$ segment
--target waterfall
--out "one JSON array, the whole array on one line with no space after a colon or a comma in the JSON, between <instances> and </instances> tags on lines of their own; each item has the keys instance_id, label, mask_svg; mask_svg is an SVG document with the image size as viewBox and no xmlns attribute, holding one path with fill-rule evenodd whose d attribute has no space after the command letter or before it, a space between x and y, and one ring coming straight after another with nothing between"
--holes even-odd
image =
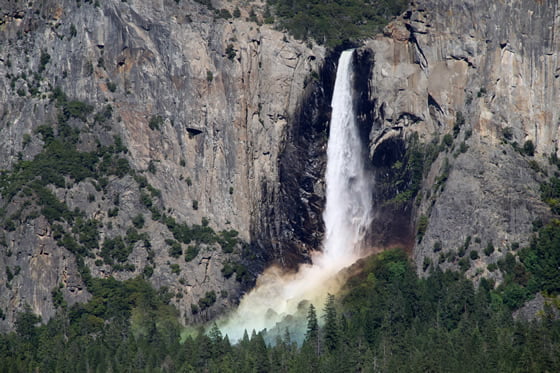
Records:
<instances>
[{"instance_id":1,"label":"waterfall","mask_svg":"<svg viewBox=\"0 0 560 373\"><path fill-rule=\"evenodd\" d=\"M250 331L276 328L280 335L288 327L292 336L301 341L305 327L306 304L311 301L320 310L328 292L335 293L341 286L341 279L336 276L340 270L356 261L362 253L362 243L365 232L371 221L371 179L364 167L363 152L353 106L353 81L352 58L353 50L342 52L338 67L332 101L332 114L327 152L326 189L326 206L323 216L325 224L325 235L322 252L313 253L312 264L301 265L297 273L285 273L276 267L269 268L257 279L257 286L241 300L239 307L233 314L218 323L223 333L228 335L231 341L238 341L243 335L244 330Z\"/></svg>"},{"instance_id":2,"label":"waterfall","mask_svg":"<svg viewBox=\"0 0 560 373\"><path fill-rule=\"evenodd\" d=\"M344 261L346 264L360 254L364 234L371 222L371 201L372 180L364 165L362 146L357 125L353 102L353 79L352 60L353 50L343 51L339 61L332 101L332 113L329 137L327 149L327 167L325 179L327 187L326 196L326 205L323 217L325 225L324 254L324 259L328 261Z\"/></svg>"}]
</instances>

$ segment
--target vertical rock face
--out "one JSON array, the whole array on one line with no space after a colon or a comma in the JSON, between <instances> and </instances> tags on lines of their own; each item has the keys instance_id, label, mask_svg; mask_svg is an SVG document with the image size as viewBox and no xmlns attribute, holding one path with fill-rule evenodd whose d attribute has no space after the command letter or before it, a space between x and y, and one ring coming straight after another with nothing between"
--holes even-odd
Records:
<instances>
[{"instance_id":1,"label":"vertical rock face","mask_svg":"<svg viewBox=\"0 0 560 373\"><path fill-rule=\"evenodd\" d=\"M67 1L31 1L24 4L0 0L0 38L4 41L0 53L0 168L10 170L19 159L30 160L43 149L43 140L35 131L38 126L56 124L59 110L53 99L53 88L58 87L71 99L89 104L97 114L110 104L113 118L103 123L92 115L84 121L71 119L70 124L81 131L77 150L94 151L96 144L110 145L114 136L120 136L128 150L126 157L135 171L146 177L149 184L161 192L157 207L180 222L199 224L204 217L215 230L234 229L249 248L244 255L248 261L276 260L288 264L301 259L316 240L299 243L303 235L286 230L284 218L292 189L283 181L292 177L289 168L294 166L301 175L321 167L313 146L307 147L302 154L290 148L294 142L311 143L325 128L309 129L303 121L311 110L302 108L304 93L315 103L314 96L323 94L313 78L319 70L325 51L290 39L268 26L248 21L249 10L265 7L262 2L212 2L216 9L240 10L240 18L222 19L204 5L193 1ZM110 178L106 194L100 194L87 180L67 189L52 188L58 198L72 209L78 208L101 223L101 241L125 232L135 214L144 213L147 220L142 232L148 233L155 256L152 284L167 287L178 294L174 301L186 318L199 317L190 315L190 306L211 289L223 295L203 317L208 317L233 303L241 290L240 283L222 275L222 263L240 259L238 249L231 256L206 247L192 262L170 258L165 240L173 238L165 225L148 218L150 214L138 199L142 196L132 177ZM62 282L67 301L84 301L88 296L77 272L72 254L54 243L51 226L38 218L4 234L0 255L0 267L20 268L11 280L0 270L0 307L8 317L0 325L7 329L25 302L46 319L55 313L50 292ZM121 279L139 275L147 264L146 250L137 245L127 260L136 266L133 272L115 272L106 266L94 266L95 257L85 260L95 277L113 275ZM319 178L314 170L305 189L316 216L320 208L315 200L321 195ZM115 197L120 196L120 213L112 221L108 215ZM16 202L1 201L9 215L18 209ZM171 273L169 264L179 264L180 276ZM290 127L298 117L298 127ZM307 158L310 165L300 165Z\"/></svg>"},{"instance_id":2,"label":"vertical rock face","mask_svg":"<svg viewBox=\"0 0 560 373\"><path fill-rule=\"evenodd\" d=\"M366 43L358 58L373 61L369 77L369 97L363 98L364 115L369 118L370 158L380 172L379 183L392 182L386 197L394 198L380 208L389 210L379 220L378 226L386 226L386 216L400 215L401 221L387 230L407 237L419 271L428 270L430 263L447 268L456 266L458 258L451 254L461 249L481 251L490 243L497 249L493 254L471 261L470 275L490 275L484 265L495 261L507 251L527 241L534 220L549 213L539 198L539 184L549 166L547 156L557 153L558 128L560 111L557 104L560 90L559 39L557 32L560 13L557 2L524 0L501 2L449 1L421 0L415 2L409 11L386 28L384 34ZM424 179L415 190L412 163L414 150L420 151L424 164ZM382 175L399 174L405 157L411 170L403 181ZM530 140L536 147L535 156L528 156L517 150ZM415 238L411 226L421 230ZM412 186L412 195L404 194Z\"/></svg>"}]
</instances>

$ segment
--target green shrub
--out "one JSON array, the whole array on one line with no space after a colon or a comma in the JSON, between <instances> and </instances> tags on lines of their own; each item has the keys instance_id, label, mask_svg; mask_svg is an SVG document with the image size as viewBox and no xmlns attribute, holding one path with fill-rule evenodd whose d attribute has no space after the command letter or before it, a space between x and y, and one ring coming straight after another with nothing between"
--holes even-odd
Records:
<instances>
[{"instance_id":1,"label":"green shrub","mask_svg":"<svg viewBox=\"0 0 560 373\"><path fill-rule=\"evenodd\" d=\"M119 208L118 207L114 207L114 208L108 210L108 217L115 217L117 216L119 212Z\"/></svg>"},{"instance_id":2,"label":"green shrub","mask_svg":"<svg viewBox=\"0 0 560 373\"><path fill-rule=\"evenodd\" d=\"M419 218L417 225L417 239L418 243L420 243L428 227L428 217L425 215L421 215Z\"/></svg>"},{"instance_id":3,"label":"green shrub","mask_svg":"<svg viewBox=\"0 0 560 373\"><path fill-rule=\"evenodd\" d=\"M141 192L140 197L140 201L144 206L148 208L148 209L152 207L153 203L151 198L150 195L144 192Z\"/></svg>"},{"instance_id":4,"label":"green shrub","mask_svg":"<svg viewBox=\"0 0 560 373\"><path fill-rule=\"evenodd\" d=\"M425 271L429 268L432 263L431 259L428 257L424 257L423 266L423 271Z\"/></svg>"},{"instance_id":5,"label":"green shrub","mask_svg":"<svg viewBox=\"0 0 560 373\"><path fill-rule=\"evenodd\" d=\"M148 166L147 171L153 174L155 174L156 173L156 169L155 164L152 159L151 161L150 159Z\"/></svg>"},{"instance_id":6,"label":"green shrub","mask_svg":"<svg viewBox=\"0 0 560 373\"><path fill-rule=\"evenodd\" d=\"M453 128L453 137L456 138L465 122L465 119L461 111L457 111L459 112L456 112L456 119Z\"/></svg>"},{"instance_id":7,"label":"green shrub","mask_svg":"<svg viewBox=\"0 0 560 373\"><path fill-rule=\"evenodd\" d=\"M466 258L461 258L458 263L461 270L461 271L465 272L466 271L470 268L471 265L468 259Z\"/></svg>"},{"instance_id":8,"label":"green shrub","mask_svg":"<svg viewBox=\"0 0 560 373\"><path fill-rule=\"evenodd\" d=\"M236 56L236 52L234 48L233 44L228 44L227 48L226 49L226 55L228 59L232 61L234 60Z\"/></svg>"},{"instance_id":9,"label":"green shrub","mask_svg":"<svg viewBox=\"0 0 560 373\"><path fill-rule=\"evenodd\" d=\"M154 268L153 267L148 265L144 267L143 274L144 278L148 279L152 277L154 270Z\"/></svg>"},{"instance_id":10,"label":"green shrub","mask_svg":"<svg viewBox=\"0 0 560 373\"><path fill-rule=\"evenodd\" d=\"M270 2L279 21L279 27L286 29L298 39L303 40L313 39L319 43L332 47L341 44L344 40L356 41L380 32L390 19L402 13L409 3L405 0L386 1L382 0L354 0L325 2L308 0L296 1L278 1ZM253 22L257 20L253 10L250 15Z\"/></svg>"},{"instance_id":11,"label":"green shrub","mask_svg":"<svg viewBox=\"0 0 560 373\"><path fill-rule=\"evenodd\" d=\"M132 220L133 225L137 228L140 229L144 226L145 222L144 216L140 213L136 215Z\"/></svg>"},{"instance_id":12,"label":"green shrub","mask_svg":"<svg viewBox=\"0 0 560 373\"><path fill-rule=\"evenodd\" d=\"M97 123L104 123L112 118L112 112L113 110L112 105L108 104L105 107L94 116L94 121ZM121 144L122 146L122 141Z\"/></svg>"},{"instance_id":13,"label":"green shrub","mask_svg":"<svg viewBox=\"0 0 560 373\"><path fill-rule=\"evenodd\" d=\"M487 256L490 256L495 250L494 246L493 245L492 241L489 241L487 246L484 250L484 254Z\"/></svg>"},{"instance_id":14,"label":"green shrub","mask_svg":"<svg viewBox=\"0 0 560 373\"><path fill-rule=\"evenodd\" d=\"M215 291L212 290L205 293L205 296L198 301L198 305L201 311L203 311L210 307L215 303L217 298L216 295Z\"/></svg>"},{"instance_id":15,"label":"green shrub","mask_svg":"<svg viewBox=\"0 0 560 373\"><path fill-rule=\"evenodd\" d=\"M63 118L66 119L71 118L69 117L77 118L83 121L86 121L87 117L93 110L93 106L86 103L79 101L75 100L73 101L65 102L63 106Z\"/></svg>"},{"instance_id":16,"label":"green shrub","mask_svg":"<svg viewBox=\"0 0 560 373\"><path fill-rule=\"evenodd\" d=\"M445 145L447 147L451 147L451 146L453 143L453 136L450 134L445 134L442 141L442 145Z\"/></svg>"},{"instance_id":17,"label":"green shrub","mask_svg":"<svg viewBox=\"0 0 560 373\"><path fill-rule=\"evenodd\" d=\"M108 80L106 82L107 87L110 92L114 92L116 91L117 85L114 83Z\"/></svg>"},{"instance_id":18,"label":"green shrub","mask_svg":"<svg viewBox=\"0 0 560 373\"><path fill-rule=\"evenodd\" d=\"M10 219L7 219L4 224L4 229L6 229L8 231L15 231L16 229L16 225L14 221Z\"/></svg>"},{"instance_id":19,"label":"green shrub","mask_svg":"<svg viewBox=\"0 0 560 373\"><path fill-rule=\"evenodd\" d=\"M188 262L192 260L197 256L199 252L199 248L193 245L191 245L187 247L187 251L185 253L185 261Z\"/></svg>"},{"instance_id":20,"label":"green shrub","mask_svg":"<svg viewBox=\"0 0 560 373\"><path fill-rule=\"evenodd\" d=\"M505 127L502 131L502 135L505 140L509 141L513 139L513 128L511 127Z\"/></svg>"},{"instance_id":21,"label":"green shrub","mask_svg":"<svg viewBox=\"0 0 560 373\"><path fill-rule=\"evenodd\" d=\"M232 16L228 9L223 8L225 9L221 9L218 11L217 12L219 18L228 19L232 18Z\"/></svg>"},{"instance_id":22,"label":"green shrub","mask_svg":"<svg viewBox=\"0 0 560 373\"><path fill-rule=\"evenodd\" d=\"M535 148L534 144L533 144L532 140L528 140L524 143L523 148L523 153L529 156L534 156Z\"/></svg>"},{"instance_id":23,"label":"green shrub","mask_svg":"<svg viewBox=\"0 0 560 373\"><path fill-rule=\"evenodd\" d=\"M182 255L182 248L180 243L174 240L166 240L166 243L170 246L168 250L170 256L177 258L181 255Z\"/></svg>"},{"instance_id":24,"label":"green shrub","mask_svg":"<svg viewBox=\"0 0 560 373\"><path fill-rule=\"evenodd\" d=\"M151 117L148 124L150 129L155 130L159 130L162 125L163 125L164 121L162 117L158 115L155 115Z\"/></svg>"},{"instance_id":25,"label":"green shrub","mask_svg":"<svg viewBox=\"0 0 560 373\"><path fill-rule=\"evenodd\" d=\"M225 262L221 270L222 274L225 278L230 278L235 272L235 268L231 263L227 262Z\"/></svg>"},{"instance_id":26,"label":"green shrub","mask_svg":"<svg viewBox=\"0 0 560 373\"><path fill-rule=\"evenodd\" d=\"M191 306L191 313L194 315L198 314L200 310L197 304L192 303Z\"/></svg>"},{"instance_id":27,"label":"green shrub","mask_svg":"<svg viewBox=\"0 0 560 373\"><path fill-rule=\"evenodd\" d=\"M38 69L39 73L43 72L45 70L46 66L50 61L51 57L47 52L46 50L42 50L41 52L40 59L39 67Z\"/></svg>"},{"instance_id":28,"label":"green shrub","mask_svg":"<svg viewBox=\"0 0 560 373\"><path fill-rule=\"evenodd\" d=\"M132 245L127 245L121 236L119 236L112 239L106 239L103 244L101 254L106 264L113 264L115 259L118 262L125 262L133 249Z\"/></svg>"},{"instance_id":29,"label":"green shrub","mask_svg":"<svg viewBox=\"0 0 560 373\"><path fill-rule=\"evenodd\" d=\"M473 249L470 253L470 258L471 260L475 260L479 259L479 256L478 251L474 250Z\"/></svg>"}]
</instances>

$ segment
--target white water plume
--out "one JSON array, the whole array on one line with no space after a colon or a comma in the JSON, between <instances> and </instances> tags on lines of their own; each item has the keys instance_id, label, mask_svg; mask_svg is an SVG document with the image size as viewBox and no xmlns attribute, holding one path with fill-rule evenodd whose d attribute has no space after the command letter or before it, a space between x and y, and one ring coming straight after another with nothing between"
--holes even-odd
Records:
<instances>
[{"instance_id":1,"label":"white water plume","mask_svg":"<svg viewBox=\"0 0 560 373\"><path fill-rule=\"evenodd\" d=\"M365 171L362 148L353 107L353 91L352 50L342 52L339 62L332 101L332 114L327 152L327 167L325 179L327 184L325 209L323 216L325 227L325 237L323 243L323 251L314 253L312 257L312 264L301 265L296 273L286 273L276 266L268 269L257 279L257 286L242 299L238 309L218 326L233 342L242 338L244 331L271 329L278 323L295 314L306 315L307 309L302 312L302 302L308 301L315 304L319 311L328 293L335 293L342 285L336 275L342 269L355 262L362 253L362 243L365 232L371 221L371 200L372 180L370 175Z\"/></svg>"}]
</instances>

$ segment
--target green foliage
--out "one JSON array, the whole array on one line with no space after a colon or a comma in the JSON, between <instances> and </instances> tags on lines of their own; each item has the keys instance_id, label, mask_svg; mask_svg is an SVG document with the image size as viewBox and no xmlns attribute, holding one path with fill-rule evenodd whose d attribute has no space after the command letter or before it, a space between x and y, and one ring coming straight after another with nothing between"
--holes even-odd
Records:
<instances>
[{"instance_id":1,"label":"green foliage","mask_svg":"<svg viewBox=\"0 0 560 373\"><path fill-rule=\"evenodd\" d=\"M115 92L117 87L117 85L115 83L108 80L106 82L107 87L110 92Z\"/></svg>"},{"instance_id":2,"label":"green foliage","mask_svg":"<svg viewBox=\"0 0 560 373\"><path fill-rule=\"evenodd\" d=\"M57 106L62 107L62 114L59 118L60 122L64 122L71 118L76 118L81 120L85 122L88 116L93 110L93 106L83 102L75 100L68 101L64 95L64 99L57 100Z\"/></svg>"},{"instance_id":3,"label":"green foliage","mask_svg":"<svg viewBox=\"0 0 560 373\"><path fill-rule=\"evenodd\" d=\"M551 177L549 181L545 182L540 185L541 195L541 199L548 204L551 208L552 212L556 214L560 214L560 178L556 177Z\"/></svg>"},{"instance_id":4,"label":"green foliage","mask_svg":"<svg viewBox=\"0 0 560 373\"><path fill-rule=\"evenodd\" d=\"M197 2L206 6L210 9L211 9L212 11L213 7L211 0L194 0Z\"/></svg>"},{"instance_id":5,"label":"green foliage","mask_svg":"<svg viewBox=\"0 0 560 373\"><path fill-rule=\"evenodd\" d=\"M451 147L453 143L453 136L450 134L445 134L442 141L442 145L447 147Z\"/></svg>"},{"instance_id":6,"label":"green foliage","mask_svg":"<svg viewBox=\"0 0 560 373\"><path fill-rule=\"evenodd\" d=\"M144 216L140 213L136 215L132 220L133 225L137 228L140 229L144 226L145 222Z\"/></svg>"},{"instance_id":7,"label":"green foliage","mask_svg":"<svg viewBox=\"0 0 560 373\"><path fill-rule=\"evenodd\" d=\"M164 120L161 116L157 115L155 115L151 117L148 124L150 129L155 130L160 130L160 129L164 122Z\"/></svg>"},{"instance_id":8,"label":"green foliage","mask_svg":"<svg viewBox=\"0 0 560 373\"><path fill-rule=\"evenodd\" d=\"M428 227L428 223L429 221L427 216L425 215L421 215L418 220L417 227L417 234L416 234L418 242L420 243Z\"/></svg>"},{"instance_id":9,"label":"green foliage","mask_svg":"<svg viewBox=\"0 0 560 373\"><path fill-rule=\"evenodd\" d=\"M150 159L148 166L147 171L153 174L155 174L156 173L156 169L155 164L152 159L151 161Z\"/></svg>"},{"instance_id":10,"label":"green foliage","mask_svg":"<svg viewBox=\"0 0 560 373\"><path fill-rule=\"evenodd\" d=\"M205 293L205 295L203 298L199 299L198 304L200 311L203 311L210 307L215 303L217 298L216 295L215 291L212 290Z\"/></svg>"},{"instance_id":11,"label":"green foliage","mask_svg":"<svg viewBox=\"0 0 560 373\"><path fill-rule=\"evenodd\" d=\"M77 211L70 211L64 202L60 201L50 189L49 185L61 188L67 187L67 182L79 182L88 178L101 180L103 175L114 174L121 177L130 171L128 160L114 157L114 147L101 147L95 152L79 152L76 148L78 133L65 123L60 123L55 134L53 127L39 126L36 131L42 137L45 144L43 151L30 161L21 161L15 164L11 172L5 172L0 175L0 192L4 199L5 203L9 203L19 191L26 190L25 196L41 207L40 213L52 224L56 221L62 221L73 223L75 218L82 214ZM80 235L79 240L84 247L80 248L75 241L67 237L64 242L70 244L69 250L76 253L86 253L97 246L93 231L97 229L94 223L81 221L76 226L75 232ZM13 223L8 220L3 223L6 229L10 230ZM57 95L64 96L60 91Z\"/></svg>"},{"instance_id":12,"label":"green foliage","mask_svg":"<svg viewBox=\"0 0 560 373\"><path fill-rule=\"evenodd\" d=\"M505 127L502 131L502 135L505 140L509 141L513 139L513 128L511 127Z\"/></svg>"},{"instance_id":13,"label":"green foliage","mask_svg":"<svg viewBox=\"0 0 560 373\"><path fill-rule=\"evenodd\" d=\"M487 256L490 256L493 252L494 254L495 249L493 245L492 241L489 241L487 246L484 250L484 254Z\"/></svg>"},{"instance_id":14,"label":"green foliage","mask_svg":"<svg viewBox=\"0 0 560 373\"><path fill-rule=\"evenodd\" d=\"M535 149L534 142L533 144L532 140L528 140L524 143L523 148L523 153L529 156L534 156Z\"/></svg>"},{"instance_id":15,"label":"green foliage","mask_svg":"<svg viewBox=\"0 0 560 373\"><path fill-rule=\"evenodd\" d=\"M224 8L225 9L219 9L221 10L217 11L217 15L219 18L228 19L232 18L232 14L228 10Z\"/></svg>"},{"instance_id":16,"label":"green foliage","mask_svg":"<svg viewBox=\"0 0 560 373\"><path fill-rule=\"evenodd\" d=\"M478 289L460 273L434 270L426 278L419 278L403 250L393 250L362 260L337 299L329 295L324 307L324 326L320 326L315 307L310 306L307 315L306 341L299 348L287 332L275 342L264 332L247 334L234 346L214 324L206 334L179 336L178 312L168 305L171 294L163 290L157 293L144 279L138 278L121 282L111 278L105 280L89 278L88 290L94 295L88 303L73 305L43 326L38 326L39 318L32 313L29 307L17 317L16 333L0 335L0 366L7 371L92 371L287 372L350 372L359 369L366 371L376 365L379 371L395 372L428 371L445 372L560 371L560 321L553 318L551 311L544 310L542 321L529 323L512 321L511 310L523 302L527 289L516 281L495 290L492 281L481 279ZM191 304L191 314L197 315L211 307L217 300L216 292L210 291L196 303Z\"/></svg>"},{"instance_id":17,"label":"green foliage","mask_svg":"<svg viewBox=\"0 0 560 373\"><path fill-rule=\"evenodd\" d=\"M467 258L465 257L466 258L461 258L458 263L460 270L463 272L467 271L470 268L471 264Z\"/></svg>"},{"instance_id":18,"label":"green foliage","mask_svg":"<svg viewBox=\"0 0 560 373\"><path fill-rule=\"evenodd\" d=\"M286 29L298 39L306 40L312 38L319 43L332 47L340 44L346 40L358 40L372 36L383 28L391 18L403 12L409 2L402 0L335 0L331 1L299 0L269 0L279 21L280 26Z\"/></svg>"},{"instance_id":19,"label":"green foliage","mask_svg":"<svg viewBox=\"0 0 560 373\"><path fill-rule=\"evenodd\" d=\"M234 60L236 56L236 52L234 48L233 44L228 44L227 48L226 49L226 55L229 60L232 61Z\"/></svg>"},{"instance_id":20,"label":"green foliage","mask_svg":"<svg viewBox=\"0 0 560 373\"><path fill-rule=\"evenodd\" d=\"M328 294L327 300L323 311L324 311L323 317L325 322L323 329L324 346L327 351L331 352L335 351L338 347L340 340L340 333L338 325L338 319L336 310L335 305L335 298L333 294Z\"/></svg>"},{"instance_id":21,"label":"green foliage","mask_svg":"<svg viewBox=\"0 0 560 373\"><path fill-rule=\"evenodd\" d=\"M453 128L453 137L456 138L460 132L460 131L463 126L465 122L465 119L461 111L457 111L459 112L456 112L456 119Z\"/></svg>"},{"instance_id":22,"label":"green foliage","mask_svg":"<svg viewBox=\"0 0 560 373\"><path fill-rule=\"evenodd\" d=\"M151 266L146 266L143 271L143 277L146 279L148 279L152 277L154 270L155 269Z\"/></svg>"},{"instance_id":23,"label":"green foliage","mask_svg":"<svg viewBox=\"0 0 560 373\"><path fill-rule=\"evenodd\" d=\"M540 229L536 238L532 240L530 246L520 251L520 258L527 270L531 275L528 285L529 291L532 293L537 290L543 290L549 293L556 294L560 294L560 271L557 269L560 268L560 222L554 220L552 223ZM513 272L515 269L514 263L509 264L508 272Z\"/></svg>"},{"instance_id":24,"label":"green foliage","mask_svg":"<svg viewBox=\"0 0 560 373\"><path fill-rule=\"evenodd\" d=\"M79 243L83 245L87 251L99 248L98 240L99 242L99 236L98 227L99 223L93 219L83 219L82 217L78 217L75 222L72 232L78 236Z\"/></svg>"},{"instance_id":25,"label":"green foliage","mask_svg":"<svg viewBox=\"0 0 560 373\"><path fill-rule=\"evenodd\" d=\"M118 262L125 262L132 251L132 247L131 247L125 243L122 237L119 236L112 239L105 239L102 248L100 255L104 258L105 263L109 264L113 264L115 260Z\"/></svg>"},{"instance_id":26,"label":"green foliage","mask_svg":"<svg viewBox=\"0 0 560 373\"><path fill-rule=\"evenodd\" d=\"M44 71L46 67L46 66L50 61L51 57L47 52L46 50L42 50L41 52L38 71L40 73Z\"/></svg>"},{"instance_id":27,"label":"green foliage","mask_svg":"<svg viewBox=\"0 0 560 373\"><path fill-rule=\"evenodd\" d=\"M4 229L9 232L14 231L16 230L16 226L15 222L11 219L7 219L4 223Z\"/></svg>"},{"instance_id":28,"label":"green foliage","mask_svg":"<svg viewBox=\"0 0 560 373\"><path fill-rule=\"evenodd\" d=\"M166 242L169 246L168 253L169 251L169 255L175 258L178 258L181 254L182 256L182 248L180 243L174 240L166 240Z\"/></svg>"},{"instance_id":29,"label":"green foliage","mask_svg":"<svg viewBox=\"0 0 560 373\"><path fill-rule=\"evenodd\" d=\"M411 141L404 157L403 162L397 161L391 168L391 173L393 173L392 180L395 180L391 189L394 189L397 193L395 197L389 200L389 203L393 203L402 204L412 200L417 194L421 187L425 164L425 155L421 146L415 136Z\"/></svg>"},{"instance_id":30,"label":"green foliage","mask_svg":"<svg viewBox=\"0 0 560 373\"><path fill-rule=\"evenodd\" d=\"M305 343L311 345L315 349L319 349L319 328L317 316L315 308L313 304L310 303L307 316L307 329L305 337Z\"/></svg>"},{"instance_id":31,"label":"green foliage","mask_svg":"<svg viewBox=\"0 0 560 373\"><path fill-rule=\"evenodd\" d=\"M423 264L423 271L426 271L432 264L432 260L428 257L424 257Z\"/></svg>"},{"instance_id":32,"label":"green foliage","mask_svg":"<svg viewBox=\"0 0 560 373\"><path fill-rule=\"evenodd\" d=\"M236 274L236 280L239 282L244 282L249 280L249 274L247 269L244 265L240 263L230 262L225 262L221 270L222 273L225 278L230 278L234 274Z\"/></svg>"},{"instance_id":33,"label":"green foliage","mask_svg":"<svg viewBox=\"0 0 560 373\"><path fill-rule=\"evenodd\" d=\"M57 308L67 308L67 303L65 300L61 289L63 288L63 284L60 284L60 286L54 289L51 293L53 303L56 309Z\"/></svg>"},{"instance_id":34,"label":"green foliage","mask_svg":"<svg viewBox=\"0 0 560 373\"><path fill-rule=\"evenodd\" d=\"M192 261L197 256L199 252L199 248L197 246L193 245L189 245L185 253L185 261L188 262Z\"/></svg>"},{"instance_id":35,"label":"green foliage","mask_svg":"<svg viewBox=\"0 0 560 373\"><path fill-rule=\"evenodd\" d=\"M531 157L535 155L535 146L531 140L527 140L523 145L523 153L524 153Z\"/></svg>"},{"instance_id":36,"label":"green foliage","mask_svg":"<svg viewBox=\"0 0 560 373\"><path fill-rule=\"evenodd\" d=\"M113 109L111 105L107 104L102 110L95 114L94 119L95 123L104 123L112 118L112 113Z\"/></svg>"},{"instance_id":37,"label":"green foliage","mask_svg":"<svg viewBox=\"0 0 560 373\"><path fill-rule=\"evenodd\" d=\"M119 210L118 206L108 210L108 217L114 217L118 216Z\"/></svg>"}]
</instances>

